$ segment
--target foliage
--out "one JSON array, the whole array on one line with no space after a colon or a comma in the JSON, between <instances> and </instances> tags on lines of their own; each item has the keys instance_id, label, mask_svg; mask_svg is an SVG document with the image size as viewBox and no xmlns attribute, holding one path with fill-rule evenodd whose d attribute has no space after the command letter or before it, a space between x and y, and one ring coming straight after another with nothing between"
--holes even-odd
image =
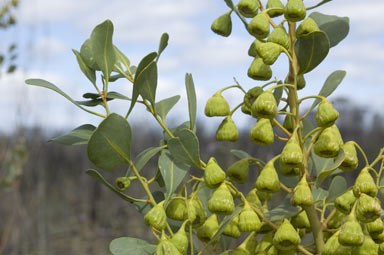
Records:
<instances>
[{"instance_id":1,"label":"foliage","mask_svg":"<svg viewBox=\"0 0 384 255\"><path fill-rule=\"evenodd\" d=\"M230 35L232 28L231 14L235 13L244 24L248 32L256 38L250 47L248 54L254 58L247 75L254 80L270 81L262 85L245 90L239 83L219 89L207 102L205 112L208 117L224 116L223 123L219 126L216 137L220 141L237 141L239 132L231 117L238 109L258 121L249 134L251 141L261 146L273 144L276 138L286 142L282 151L267 162L254 157L251 152L237 150L232 152L241 159L224 171L221 165L212 156L207 163L201 159L198 139L196 135L196 95L191 74L186 74L186 87L188 98L189 120L173 128L168 127L166 117L179 100L178 94L160 101L156 100L158 72L157 65L160 56L168 44L168 34L162 34L158 51L149 53L137 66L132 66L128 58L113 43L113 23L107 20L96 27L79 51L73 50L81 70L95 88L96 92L82 95L87 101L76 101L47 80L29 79L26 84L49 88L62 95L78 107L103 119L97 128L87 124L53 140L60 143L70 145L87 144L88 159L97 167L103 170L112 170L119 166L127 166L126 176L117 176L115 185L108 182L99 171L91 169L85 171L125 200L135 204L157 241L152 244L142 240L126 237L115 239L109 247L113 255L132 254L200 254L221 252L225 254L278 254L285 252L296 254L340 254L338 247L346 244L345 251L358 254L364 247L376 251L383 240L380 233L374 232L361 235L358 242L348 238L354 231L348 225L365 226L379 219L382 210L377 195L382 186L383 159L384 148L370 164L364 152L355 141L344 142L335 122L340 114L327 99L342 81L346 71L335 71L326 80L318 95L299 98L297 91L305 86L305 74L314 70L326 57L331 47L335 46L347 35L349 28L348 18L313 13L307 17L307 11L328 2L324 0L315 6L306 8L302 0L288 0L285 7L278 1L267 1L266 10L260 1L242 0L236 5L230 0L225 1L230 10L214 21L211 28L214 32L225 37ZM137 104L143 104L163 130L164 134L157 147L147 148L134 159L130 156L132 132L127 119ZM289 70L285 80L272 79L272 64L283 54L289 58ZM339 173L358 169L357 150L361 153L365 162L352 188L348 187L344 178ZM250 166L258 166L259 176L254 187L247 195L239 190L239 183L247 182ZM126 79L133 85L131 98L109 89L109 85L118 79ZM230 89L239 89L245 94L238 105L231 110L222 93ZM108 104L109 100L130 100L131 104L124 117L110 111ZM158 167L149 180L140 174L140 170L158 154ZM246 240L233 250L219 247L229 247L224 235L239 239L241 232L246 232ZM350 208L336 229L327 224L338 212L339 208ZM144 198L135 198L129 195L131 182L139 182L145 193ZM273 207L268 203L277 192L285 194L285 199ZM299 114L302 101L315 99L311 108L304 114ZM185 179L191 167L203 170L204 178L192 175ZM316 108L316 128L306 118ZM87 109L96 105L104 106L105 114ZM353 199L344 201L345 194L353 190ZM284 19L278 25L273 18L284 15ZM298 225L299 214L308 225ZM284 124L278 121L277 115L285 116ZM101 81L96 80L96 72L102 72ZM162 190L154 190L155 182L159 184ZM373 167L381 163L379 172ZM260 235L262 242L256 243Z\"/></svg>"}]
</instances>

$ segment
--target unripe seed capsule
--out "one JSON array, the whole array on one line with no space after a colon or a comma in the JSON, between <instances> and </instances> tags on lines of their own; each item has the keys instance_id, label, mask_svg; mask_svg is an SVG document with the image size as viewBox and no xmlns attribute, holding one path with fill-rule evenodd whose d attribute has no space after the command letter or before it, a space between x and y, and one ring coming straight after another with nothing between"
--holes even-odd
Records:
<instances>
[{"instance_id":1,"label":"unripe seed capsule","mask_svg":"<svg viewBox=\"0 0 384 255\"><path fill-rule=\"evenodd\" d=\"M160 242L157 246L156 251L156 255L182 255L179 251L171 241L166 239L162 237L161 241Z\"/></svg>"},{"instance_id":2,"label":"unripe seed capsule","mask_svg":"<svg viewBox=\"0 0 384 255\"><path fill-rule=\"evenodd\" d=\"M181 197L176 197L172 198L168 205L166 209L166 213L167 217L174 220L183 221L187 219L188 217L188 212L187 210L185 198Z\"/></svg>"},{"instance_id":3,"label":"unripe seed capsule","mask_svg":"<svg viewBox=\"0 0 384 255\"><path fill-rule=\"evenodd\" d=\"M277 9L276 10L272 10L268 11L268 13L271 18L280 16L281 15L284 13L284 6L281 2L280 0L268 0L267 5L267 9L272 8L281 8L281 10Z\"/></svg>"},{"instance_id":4,"label":"unripe seed capsule","mask_svg":"<svg viewBox=\"0 0 384 255\"><path fill-rule=\"evenodd\" d=\"M254 59L249 68L247 73L248 77L249 77L255 80L259 80L263 81L271 79L272 75L272 71L269 65L267 65L264 63L262 58L257 57L257 58Z\"/></svg>"},{"instance_id":5,"label":"unripe seed capsule","mask_svg":"<svg viewBox=\"0 0 384 255\"><path fill-rule=\"evenodd\" d=\"M292 136L284 147L281 154L280 159L280 170L281 174L287 176L291 176L298 175L300 172L300 168L304 167L303 166L303 154L302 150L295 137L296 136Z\"/></svg>"},{"instance_id":6,"label":"unripe seed capsule","mask_svg":"<svg viewBox=\"0 0 384 255\"><path fill-rule=\"evenodd\" d=\"M224 235L229 236L235 238L239 238L241 235L241 233L239 229L238 224L239 218L237 214L226 226L224 229L223 234Z\"/></svg>"},{"instance_id":7,"label":"unripe seed capsule","mask_svg":"<svg viewBox=\"0 0 384 255\"><path fill-rule=\"evenodd\" d=\"M208 162L204 172L204 181L206 185L210 188L215 188L219 186L225 179L226 175L225 173L217 163L218 162L214 159L216 158L211 157Z\"/></svg>"},{"instance_id":8,"label":"unripe seed capsule","mask_svg":"<svg viewBox=\"0 0 384 255\"><path fill-rule=\"evenodd\" d=\"M216 140L219 141L229 141L233 142L237 141L239 137L239 133L237 128L234 122L231 117L232 116L227 116L222 122L219 127L216 133Z\"/></svg>"},{"instance_id":9,"label":"unripe seed capsule","mask_svg":"<svg viewBox=\"0 0 384 255\"><path fill-rule=\"evenodd\" d=\"M211 239L215 234L219 228L219 225L216 214L212 214L197 231L197 236L201 241L205 242L209 242Z\"/></svg>"},{"instance_id":10,"label":"unripe seed capsule","mask_svg":"<svg viewBox=\"0 0 384 255\"><path fill-rule=\"evenodd\" d=\"M342 226L338 237L339 243L346 246L359 246L363 244L364 240L364 234L359 222L358 222L354 216L355 215L350 215L347 220Z\"/></svg>"},{"instance_id":11,"label":"unripe seed capsule","mask_svg":"<svg viewBox=\"0 0 384 255\"><path fill-rule=\"evenodd\" d=\"M381 218L378 218L374 221L366 224L366 225L368 233L373 237L376 237L383 233L384 228L384 224Z\"/></svg>"},{"instance_id":12,"label":"unripe seed capsule","mask_svg":"<svg viewBox=\"0 0 384 255\"><path fill-rule=\"evenodd\" d=\"M358 197L360 193L364 193L372 197L376 197L377 193L378 193L378 189L370 173L368 168L363 168L359 174L357 178L353 187L353 191L355 196Z\"/></svg>"},{"instance_id":13,"label":"unripe seed capsule","mask_svg":"<svg viewBox=\"0 0 384 255\"><path fill-rule=\"evenodd\" d=\"M259 1L257 0L240 0L237 6L240 13L244 16L248 18L252 18L257 15L259 7Z\"/></svg>"},{"instance_id":14,"label":"unripe seed capsule","mask_svg":"<svg viewBox=\"0 0 384 255\"><path fill-rule=\"evenodd\" d=\"M303 209L300 213L292 217L291 222L292 225L296 228L307 229L311 228L311 226L309 220L305 211Z\"/></svg>"},{"instance_id":15,"label":"unripe seed capsule","mask_svg":"<svg viewBox=\"0 0 384 255\"><path fill-rule=\"evenodd\" d=\"M283 47L278 44L271 42L267 42L263 43L260 43L256 48L258 56L260 56L263 60L263 62L267 65L272 65L277 59L282 51Z\"/></svg>"},{"instance_id":16,"label":"unripe seed capsule","mask_svg":"<svg viewBox=\"0 0 384 255\"><path fill-rule=\"evenodd\" d=\"M352 250L352 255L377 255L379 246L375 243L369 235L366 235L363 243L361 246L353 247Z\"/></svg>"},{"instance_id":17,"label":"unripe seed capsule","mask_svg":"<svg viewBox=\"0 0 384 255\"><path fill-rule=\"evenodd\" d=\"M231 12L229 12L220 16L215 20L214 21L211 26L211 30L215 33L222 36L227 37L231 34L232 29Z\"/></svg>"},{"instance_id":18,"label":"unripe seed capsule","mask_svg":"<svg viewBox=\"0 0 384 255\"><path fill-rule=\"evenodd\" d=\"M123 192L127 190L128 190L129 187L131 183L131 181L129 177L120 177L116 179L115 184L116 188L120 191Z\"/></svg>"},{"instance_id":19,"label":"unripe seed capsule","mask_svg":"<svg viewBox=\"0 0 384 255\"><path fill-rule=\"evenodd\" d=\"M220 186L212 195L208 202L208 209L213 213L225 215L229 215L233 213L235 206L232 195L229 189L225 183L224 183L220 185Z\"/></svg>"},{"instance_id":20,"label":"unripe seed capsule","mask_svg":"<svg viewBox=\"0 0 384 255\"><path fill-rule=\"evenodd\" d=\"M330 219L327 223L327 228L330 229L338 229L343 223L344 219L346 216L347 215L337 209L335 213Z\"/></svg>"},{"instance_id":21,"label":"unripe seed capsule","mask_svg":"<svg viewBox=\"0 0 384 255\"><path fill-rule=\"evenodd\" d=\"M187 234L185 231L185 226L186 222L184 222L180 228L177 233L175 233L171 239L171 241L174 245L179 251L182 255L186 255L187 253L188 245L189 243Z\"/></svg>"},{"instance_id":22,"label":"unripe seed capsule","mask_svg":"<svg viewBox=\"0 0 384 255\"><path fill-rule=\"evenodd\" d=\"M255 185L258 190L271 193L275 193L279 191L280 189L280 182L278 176L278 175L274 166L274 161L269 161L262 170L258 178L257 177L256 185Z\"/></svg>"},{"instance_id":23,"label":"unripe seed capsule","mask_svg":"<svg viewBox=\"0 0 384 255\"><path fill-rule=\"evenodd\" d=\"M315 143L314 150L314 151L318 156L326 158L332 158L336 157L340 149L340 145L337 138L331 128L330 126L329 128L325 128L321 133L319 137Z\"/></svg>"},{"instance_id":24,"label":"unripe seed capsule","mask_svg":"<svg viewBox=\"0 0 384 255\"><path fill-rule=\"evenodd\" d=\"M228 103L220 93L216 93L210 98L209 98L206 104L205 109L205 115L209 117L218 116L226 116L230 114L230 108Z\"/></svg>"},{"instance_id":25,"label":"unripe seed capsule","mask_svg":"<svg viewBox=\"0 0 384 255\"><path fill-rule=\"evenodd\" d=\"M279 250L283 251L287 251L292 250L296 248L296 246L300 244L300 236L291 224L287 219L284 219L283 223L280 225L275 234L273 239L273 243L275 247Z\"/></svg>"},{"instance_id":26,"label":"unripe seed capsule","mask_svg":"<svg viewBox=\"0 0 384 255\"><path fill-rule=\"evenodd\" d=\"M272 42L280 45L286 49L287 50L289 50L290 42L288 35L284 27L283 26L279 26L275 28L274 29L270 34L268 37L267 42Z\"/></svg>"},{"instance_id":27,"label":"unripe seed capsule","mask_svg":"<svg viewBox=\"0 0 384 255\"><path fill-rule=\"evenodd\" d=\"M160 231L164 229L166 226L167 221L166 220L166 214L164 208L164 202L166 201L163 201L153 207L144 217L145 222L146 224L151 226Z\"/></svg>"},{"instance_id":28,"label":"unripe seed capsule","mask_svg":"<svg viewBox=\"0 0 384 255\"><path fill-rule=\"evenodd\" d=\"M361 194L357 201L356 210L356 216L359 221L365 223L373 222L374 221L378 218L380 217L382 210L381 205L378 199L365 194L366 193L361 193Z\"/></svg>"},{"instance_id":29,"label":"unripe seed capsule","mask_svg":"<svg viewBox=\"0 0 384 255\"><path fill-rule=\"evenodd\" d=\"M252 129L250 133L250 140L254 143L259 145L266 146L272 144L274 141L274 134L273 130L272 125L269 119L263 118L261 119L260 119Z\"/></svg>"},{"instance_id":30,"label":"unripe seed capsule","mask_svg":"<svg viewBox=\"0 0 384 255\"><path fill-rule=\"evenodd\" d=\"M304 5L303 0L288 0L284 10L284 15L287 20L291 22L296 22L304 19L306 15L306 9Z\"/></svg>"},{"instance_id":31,"label":"unripe seed capsule","mask_svg":"<svg viewBox=\"0 0 384 255\"><path fill-rule=\"evenodd\" d=\"M325 244L322 249L321 254L324 255L351 255L351 251L350 247L345 246L339 243L338 238L340 231L338 231L330 237Z\"/></svg>"},{"instance_id":32,"label":"unripe seed capsule","mask_svg":"<svg viewBox=\"0 0 384 255\"><path fill-rule=\"evenodd\" d=\"M270 26L268 18L266 14L262 12L255 16L248 25L248 32L252 35L256 37L258 39L263 39L267 37L270 31Z\"/></svg>"},{"instance_id":33,"label":"unripe seed capsule","mask_svg":"<svg viewBox=\"0 0 384 255\"><path fill-rule=\"evenodd\" d=\"M297 186L294 189L294 193L293 198L294 204L301 206L309 206L313 205L314 201L313 197L312 192L307 182L306 177L307 177L306 174L304 174Z\"/></svg>"},{"instance_id":34,"label":"unripe seed capsule","mask_svg":"<svg viewBox=\"0 0 384 255\"><path fill-rule=\"evenodd\" d=\"M239 221L238 225L240 232L256 231L256 232L260 229L261 225L261 222L258 216L253 210L246 202L245 204L239 215Z\"/></svg>"},{"instance_id":35,"label":"unripe seed capsule","mask_svg":"<svg viewBox=\"0 0 384 255\"><path fill-rule=\"evenodd\" d=\"M277 112L277 104L274 96L272 92L267 90L258 96L252 105L251 112L252 110L252 116L259 118L265 118L272 119L276 116Z\"/></svg>"},{"instance_id":36,"label":"unripe seed capsule","mask_svg":"<svg viewBox=\"0 0 384 255\"><path fill-rule=\"evenodd\" d=\"M358 159L355 146L353 141L349 141L341 146L345 154L345 158L339 167L341 169L344 171L350 171L355 170L358 166Z\"/></svg>"},{"instance_id":37,"label":"unripe seed capsule","mask_svg":"<svg viewBox=\"0 0 384 255\"><path fill-rule=\"evenodd\" d=\"M310 17L308 17L300 24L296 31L296 37L300 37L300 36L308 34L316 31L320 31L320 30L316 22Z\"/></svg>"},{"instance_id":38,"label":"unripe seed capsule","mask_svg":"<svg viewBox=\"0 0 384 255\"><path fill-rule=\"evenodd\" d=\"M356 198L353 193L353 191L352 189L346 192L342 195L336 198L335 203L335 207L341 212L345 214L349 214L356 199Z\"/></svg>"},{"instance_id":39,"label":"unripe seed capsule","mask_svg":"<svg viewBox=\"0 0 384 255\"><path fill-rule=\"evenodd\" d=\"M323 100L319 105L316 114L316 122L319 127L328 127L332 126L339 116L338 112L328 100Z\"/></svg>"},{"instance_id":40,"label":"unripe seed capsule","mask_svg":"<svg viewBox=\"0 0 384 255\"><path fill-rule=\"evenodd\" d=\"M233 180L241 184L245 184L248 179L249 169L249 160L246 158L238 161L237 161L230 166L227 171L227 175Z\"/></svg>"}]
</instances>

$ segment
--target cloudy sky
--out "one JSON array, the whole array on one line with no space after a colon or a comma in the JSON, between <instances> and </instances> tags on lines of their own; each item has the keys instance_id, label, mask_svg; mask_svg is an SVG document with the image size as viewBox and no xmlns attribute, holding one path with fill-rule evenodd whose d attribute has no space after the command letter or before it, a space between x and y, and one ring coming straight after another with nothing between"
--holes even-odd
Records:
<instances>
[{"instance_id":1,"label":"cloudy sky","mask_svg":"<svg viewBox=\"0 0 384 255\"><path fill-rule=\"evenodd\" d=\"M247 50L253 39L244 30L243 26L235 15L232 15L233 25L233 34L228 38L219 37L210 31L210 25L214 19L228 10L223 0L89 0L22 0L16 14L18 21L18 26L5 32L0 30L0 47L1 53L11 41L17 41L19 50L18 71L10 76L1 72L0 85L3 94L0 103L0 132L8 132L21 124L42 126L53 129L70 129L85 123L97 124L101 119L91 117L51 91L41 88L26 86L23 81L28 78L41 78L51 81L78 101L83 93L92 92L93 87L81 73L71 49L79 50L81 45L89 36L94 26L109 18L115 24L114 42L130 59L132 64L137 64L143 56L152 51L156 51L159 39L164 31L170 35L169 45L159 61L159 81L157 98L161 99L175 95L182 96L177 108L171 112L170 119L185 116L177 121L185 121L187 117L186 96L184 88L184 79L186 71L192 73L195 83L199 102L198 115L201 120L211 121L215 124L221 120L208 120L203 115L204 103L218 88L233 84L233 76L247 89L263 83L253 81L247 77L246 72L252 60L247 54ZM317 9L321 13L350 17L350 28L349 36L337 46L331 49L329 55L321 65L306 76L307 86L299 95L317 94L328 75L335 70L347 70L347 75L335 95L350 97L352 101L376 111L384 108L384 29L383 0L335 0ZM287 61L285 57L281 57L272 68L274 76L284 80L287 70ZM153 122L141 107L138 107L130 118L130 122L141 123ZM114 89L131 96L131 85L127 82L120 82L110 86ZM224 94L232 106L240 102L238 91L229 91ZM128 110L129 103L113 103L112 110L123 114ZM245 119L238 114L234 116L235 121L246 123ZM319 1L305 0L306 5L311 6Z\"/></svg>"}]
</instances>

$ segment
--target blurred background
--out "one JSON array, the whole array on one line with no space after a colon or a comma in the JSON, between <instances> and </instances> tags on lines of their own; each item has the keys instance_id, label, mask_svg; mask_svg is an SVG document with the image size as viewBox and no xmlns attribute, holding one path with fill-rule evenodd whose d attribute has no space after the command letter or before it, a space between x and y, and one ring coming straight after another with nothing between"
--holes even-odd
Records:
<instances>
[{"instance_id":1,"label":"blurred background","mask_svg":"<svg viewBox=\"0 0 384 255\"><path fill-rule=\"evenodd\" d=\"M78 49L89 36L93 27L109 18L115 25L114 42L130 59L132 64L137 65L141 58L152 51L156 51L161 34L166 31L170 36L169 45L159 60L158 100L174 95L181 95L181 99L169 115L168 124L173 127L187 120L187 103L184 82L185 72L193 73L198 101L198 133L202 158L206 160L213 155L225 170L236 159L228 153L232 149L241 149L266 161L281 150L282 144L278 142L266 148L251 144L248 139L248 133L255 121L238 113L233 117L241 132L240 141L236 143L215 143L214 134L222 119L204 117L203 112L205 101L218 89L233 84L234 76L246 90L260 84L248 78L246 72L252 60L246 53L253 39L247 34L238 19L232 14L233 32L229 38L218 37L209 30L212 21L228 10L223 0L182 0L176 1L136 0L65 0L0 0L0 87L1 91L0 110L0 254L12 255L75 254L108 254L108 244L113 239L124 235L153 240L133 205L125 202L83 172L93 166L87 159L85 146L69 147L47 142L51 138L87 123L97 125L101 119L90 116L50 90L25 85L24 80L30 78L43 78L53 83L78 101L85 92L94 92L92 86L81 73L71 49ZM300 96L317 94L329 74L336 70L346 70L348 75L330 99L341 114L337 124L345 141L354 140L362 146L371 160L384 144L384 73L382 69L384 62L383 0L333 0L316 11L350 18L350 31L348 37L330 51L328 56L318 68L306 75L307 85ZM134 134L132 154L136 155L146 148L157 145L163 133L145 110L138 105L129 118ZM287 60L282 56L272 68L274 77L284 79L287 72ZM131 86L127 81L114 84L112 89L131 96ZM223 93L233 107L243 98L236 90ZM129 104L111 102L112 110L122 114L127 111ZM152 176L156 168L155 158L144 170L145 175ZM119 170L102 174L111 181L124 172ZM142 193L140 189L131 188L129 193L138 198ZM307 6L315 5L317 1L305 0ZM250 186L256 175L254 170L251 175Z\"/></svg>"}]
</instances>

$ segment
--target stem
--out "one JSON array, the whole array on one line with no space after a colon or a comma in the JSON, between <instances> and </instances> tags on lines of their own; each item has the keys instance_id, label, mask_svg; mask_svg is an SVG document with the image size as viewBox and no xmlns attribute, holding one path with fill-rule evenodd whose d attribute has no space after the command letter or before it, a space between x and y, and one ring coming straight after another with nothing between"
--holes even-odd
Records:
<instances>
[{"instance_id":1,"label":"stem","mask_svg":"<svg viewBox=\"0 0 384 255\"><path fill-rule=\"evenodd\" d=\"M295 85L291 84L279 84L277 85L276 85L268 89L269 91L273 91L271 90L281 87L288 87L295 88Z\"/></svg>"},{"instance_id":2,"label":"stem","mask_svg":"<svg viewBox=\"0 0 384 255\"><path fill-rule=\"evenodd\" d=\"M319 255L321 254L322 246L323 248L324 242L323 233L321 224L318 218L316 210L314 205L310 205L312 206L303 206L303 208L306 212L311 225L312 230L316 246L316 254Z\"/></svg>"},{"instance_id":3,"label":"stem","mask_svg":"<svg viewBox=\"0 0 384 255\"><path fill-rule=\"evenodd\" d=\"M322 101L326 100L326 98L322 96L306 96L308 97L304 97L299 100L299 104L300 104L305 100L314 98L322 100Z\"/></svg>"},{"instance_id":4,"label":"stem","mask_svg":"<svg viewBox=\"0 0 384 255\"><path fill-rule=\"evenodd\" d=\"M245 95L246 93L246 92L239 83L236 79L235 77L233 78L235 82L239 88L240 89L244 92Z\"/></svg>"},{"instance_id":5,"label":"stem","mask_svg":"<svg viewBox=\"0 0 384 255\"><path fill-rule=\"evenodd\" d=\"M261 86L262 90L263 89L267 86L274 83L275 83L279 82L275 79L275 80L269 82Z\"/></svg>"},{"instance_id":6,"label":"stem","mask_svg":"<svg viewBox=\"0 0 384 255\"><path fill-rule=\"evenodd\" d=\"M292 134L282 125L275 119L273 119L273 123L281 129L284 133L288 135L289 138Z\"/></svg>"},{"instance_id":7,"label":"stem","mask_svg":"<svg viewBox=\"0 0 384 255\"><path fill-rule=\"evenodd\" d=\"M237 108L240 108L244 103L243 102L241 103L234 108L230 113L229 116L232 116L235 111L239 109Z\"/></svg>"},{"instance_id":8,"label":"stem","mask_svg":"<svg viewBox=\"0 0 384 255\"><path fill-rule=\"evenodd\" d=\"M275 29L277 26L274 22L269 15L267 11L270 10L275 9L279 9L279 10L282 8L272 8L265 10L260 0L259 2L260 10L263 12L265 12L269 21L269 22Z\"/></svg>"},{"instance_id":9,"label":"stem","mask_svg":"<svg viewBox=\"0 0 384 255\"><path fill-rule=\"evenodd\" d=\"M326 226L328 222L333 216L336 212L336 207L335 209L334 207L328 216L324 221L323 224Z\"/></svg>"},{"instance_id":10,"label":"stem","mask_svg":"<svg viewBox=\"0 0 384 255\"><path fill-rule=\"evenodd\" d=\"M367 168L369 166L369 162L365 153L362 149L357 143L353 141L353 143L358 150L359 150L363 157L365 161L366 165Z\"/></svg>"}]
</instances>

